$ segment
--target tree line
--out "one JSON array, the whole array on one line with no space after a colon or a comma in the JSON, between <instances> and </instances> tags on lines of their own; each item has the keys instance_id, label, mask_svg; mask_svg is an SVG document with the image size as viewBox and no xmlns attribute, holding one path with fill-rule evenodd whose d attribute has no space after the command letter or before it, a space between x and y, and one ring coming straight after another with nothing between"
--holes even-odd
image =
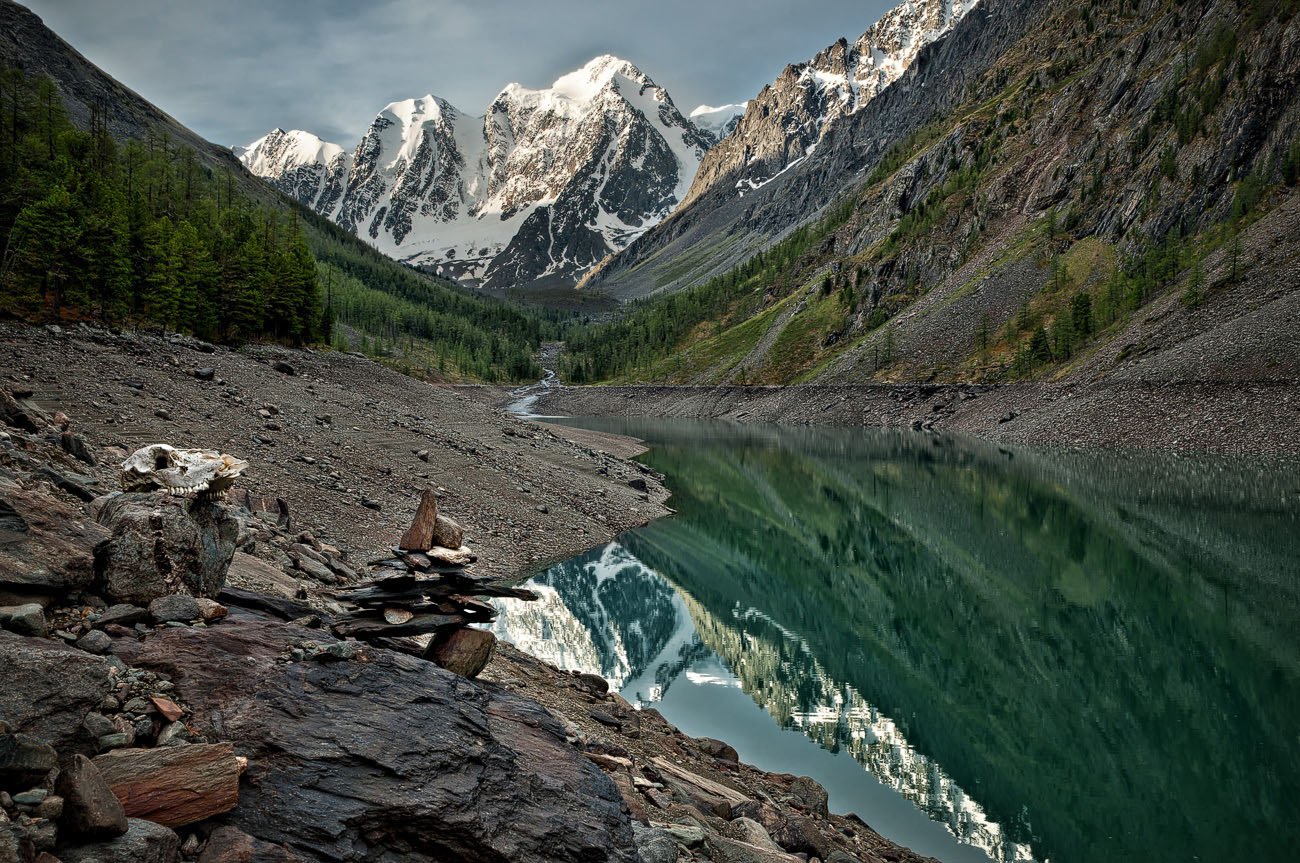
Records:
<instances>
[{"instance_id":1,"label":"tree line","mask_svg":"<svg viewBox=\"0 0 1300 863\"><path fill-rule=\"evenodd\" d=\"M205 165L191 148L179 146L164 132L119 144L109 132L101 109L93 106L88 130L77 129L69 120L55 82L10 68L0 71L0 266L0 310L31 320L92 320L107 324L155 327L231 343L264 337L296 344L321 340L331 322L322 312L316 265L299 221L289 212L258 206L236 191L233 176Z\"/></svg>"}]
</instances>

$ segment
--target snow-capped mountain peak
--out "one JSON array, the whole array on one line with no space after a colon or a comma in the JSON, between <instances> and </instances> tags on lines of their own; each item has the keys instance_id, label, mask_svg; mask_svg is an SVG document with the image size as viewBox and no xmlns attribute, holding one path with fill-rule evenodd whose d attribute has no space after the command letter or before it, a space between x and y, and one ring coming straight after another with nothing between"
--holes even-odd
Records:
<instances>
[{"instance_id":1,"label":"snow-capped mountain peak","mask_svg":"<svg viewBox=\"0 0 1300 863\"><path fill-rule=\"evenodd\" d=\"M306 133L273 133L236 152L251 171L395 257L468 282L499 289L545 280L575 281L575 277L664 218L683 197L712 138L681 115L667 93L631 62L603 54L541 90L512 84L502 89L482 117L472 117L434 95L392 102L380 111L351 155Z\"/></svg>"},{"instance_id":2,"label":"snow-capped mountain peak","mask_svg":"<svg viewBox=\"0 0 1300 863\"><path fill-rule=\"evenodd\" d=\"M686 199L695 200L719 182L727 181L741 194L762 185L811 154L827 129L842 117L860 110L888 86L905 74L923 48L942 37L976 5L979 0L903 0L853 42L841 38L808 61L787 66L780 76L757 95L730 135L708 153Z\"/></svg>"},{"instance_id":3,"label":"snow-capped mountain peak","mask_svg":"<svg viewBox=\"0 0 1300 863\"><path fill-rule=\"evenodd\" d=\"M743 102L718 106L702 105L698 106L690 112L689 118L696 127L711 134L716 140L720 140L730 134L737 126L749 103Z\"/></svg>"}]
</instances>

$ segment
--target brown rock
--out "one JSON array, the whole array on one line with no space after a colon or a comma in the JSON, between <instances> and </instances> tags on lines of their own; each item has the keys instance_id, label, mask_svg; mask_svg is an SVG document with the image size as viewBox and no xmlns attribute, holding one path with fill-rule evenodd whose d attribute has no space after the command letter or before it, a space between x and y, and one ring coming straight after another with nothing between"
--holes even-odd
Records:
<instances>
[{"instance_id":1,"label":"brown rock","mask_svg":"<svg viewBox=\"0 0 1300 863\"><path fill-rule=\"evenodd\" d=\"M82 836L98 838L117 836L127 832L127 817L123 807L94 763L83 755L76 755L61 769L56 790L64 799L64 826Z\"/></svg>"},{"instance_id":2,"label":"brown rock","mask_svg":"<svg viewBox=\"0 0 1300 863\"><path fill-rule=\"evenodd\" d=\"M385 607L383 611L383 617L385 621L390 624L403 624L408 622L414 617L414 613L406 609L395 607Z\"/></svg>"},{"instance_id":3,"label":"brown rock","mask_svg":"<svg viewBox=\"0 0 1300 863\"><path fill-rule=\"evenodd\" d=\"M476 677L482 670L490 659L496 644L496 638L492 633L485 630L469 628L458 628L446 634L438 634L430 644L425 657L443 668L468 678Z\"/></svg>"},{"instance_id":4,"label":"brown rock","mask_svg":"<svg viewBox=\"0 0 1300 863\"><path fill-rule=\"evenodd\" d=\"M206 622L210 622L225 618L228 614L228 610L225 606L210 598L202 597L197 599L201 619Z\"/></svg>"},{"instance_id":5,"label":"brown rock","mask_svg":"<svg viewBox=\"0 0 1300 863\"><path fill-rule=\"evenodd\" d=\"M718 739L705 737L696 738L696 744L701 751L719 760L731 763L737 763L739 759L736 750L730 745Z\"/></svg>"},{"instance_id":6,"label":"brown rock","mask_svg":"<svg viewBox=\"0 0 1300 863\"><path fill-rule=\"evenodd\" d=\"M632 818L643 824L649 824L650 818L642 795L637 792L633 785L630 777L624 773L616 773L611 776Z\"/></svg>"},{"instance_id":7,"label":"brown rock","mask_svg":"<svg viewBox=\"0 0 1300 863\"><path fill-rule=\"evenodd\" d=\"M170 722L174 722L180 719L183 714L182 708L170 699L159 695L154 695L149 697L149 701L153 704L160 714Z\"/></svg>"},{"instance_id":8,"label":"brown rock","mask_svg":"<svg viewBox=\"0 0 1300 863\"><path fill-rule=\"evenodd\" d=\"M182 826L230 811L238 803L241 766L230 745L223 743L165 747L153 749L133 749L117 750L97 757L94 761L129 816L142 818L170 827Z\"/></svg>"},{"instance_id":9,"label":"brown rock","mask_svg":"<svg viewBox=\"0 0 1300 863\"><path fill-rule=\"evenodd\" d=\"M456 521L444 515L437 515L432 535L432 545L456 550L462 546L464 539L464 530Z\"/></svg>"},{"instance_id":10,"label":"brown rock","mask_svg":"<svg viewBox=\"0 0 1300 863\"><path fill-rule=\"evenodd\" d=\"M298 863L303 859L282 845L275 845L257 839L233 826L224 825L215 829L209 837L208 842L199 858L199 863Z\"/></svg>"},{"instance_id":11,"label":"brown rock","mask_svg":"<svg viewBox=\"0 0 1300 863\"><path fill-rule=\"evenodd\" d=\"M436 524L439 520L436 495L430 490L426 489L422 495L420 503L411 525L401 538L399 548L404 550L421 551L428 549L433 545Z\"/></svg>"},{"instance_id":12,"label":"brown rock","mask_svg":"<svg viewBox=\"0 0 1300 863\"><path fill-rule=\"evenodd\" d=\"M733 807L749 802L750 798L735 789L689 771L661 757L653 758L653 765L662 773L665 782L677 792L705 810L724 818L730 817Z\"/></svg>"}]
</instances>

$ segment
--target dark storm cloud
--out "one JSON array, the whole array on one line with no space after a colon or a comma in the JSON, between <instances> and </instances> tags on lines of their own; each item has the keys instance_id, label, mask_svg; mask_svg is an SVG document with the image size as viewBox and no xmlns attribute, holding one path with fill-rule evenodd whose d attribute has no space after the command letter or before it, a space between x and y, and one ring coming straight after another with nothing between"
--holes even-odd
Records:
<instances>
[{"instance_id":1,"label":"dark storm cloud","mask_svg":"<svg viewBox=\"0 0 1300 863\"><path fill-rule=\"evenodd\" d=\"M749 99L788 63L807 58L841 36L856 37L893 4L887 0L653 0L649 2L574 0L526 3L503 0L322 0L311 2L277 0L25 0L48 25L98 65L206 137L223 144L245 144L275 127L306 129L350 147L379 109L388 102L432 92L477 115L506 82L542 87L596 55L610 53L632 61L668 90L684 113L700 103L719 104Z\"/></svg>"}]
</instances>

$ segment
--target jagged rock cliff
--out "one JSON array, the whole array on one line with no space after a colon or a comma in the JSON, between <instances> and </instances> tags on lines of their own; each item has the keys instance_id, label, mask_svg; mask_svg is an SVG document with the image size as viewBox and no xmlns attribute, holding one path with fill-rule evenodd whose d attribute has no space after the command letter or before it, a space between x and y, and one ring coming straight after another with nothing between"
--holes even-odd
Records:
<instances>
[{"instance_id":1,"label":"jagged rock cliff","mask_svg":"<svg viewBox=\"0 0 1300 863\"><path fill-rule=\"evenodd\" d=\"M392 103L383 109L351 153L306 132L277 130L237 152L249 169L299 201L358 234L392 256L452 278L495 290L543 281L565 283L667 216L684 196L703 154L715 138L682 116L667 93L631 63L603 55L539 91L512 84L503 89L481 117L468 115L434 95Z\"/></svg>"},{"instance_id":2,"label":"jagged rock cliff","mask_svg":"<svg viewBox=\"0 0 1300 863\"><path fill-rule=\"evenodd\" d=\"M906 0L885 14L853 43L843 37L806 62L788 65L773 83L764 87L746 108L731 134L705 156L685 202L689 203L720 183L742 194L763 185L785 169L811 155L832 123L859 110L911 67L921 49L943 36L974 7L979 0Z\"/></svg>"}]
</instances>

